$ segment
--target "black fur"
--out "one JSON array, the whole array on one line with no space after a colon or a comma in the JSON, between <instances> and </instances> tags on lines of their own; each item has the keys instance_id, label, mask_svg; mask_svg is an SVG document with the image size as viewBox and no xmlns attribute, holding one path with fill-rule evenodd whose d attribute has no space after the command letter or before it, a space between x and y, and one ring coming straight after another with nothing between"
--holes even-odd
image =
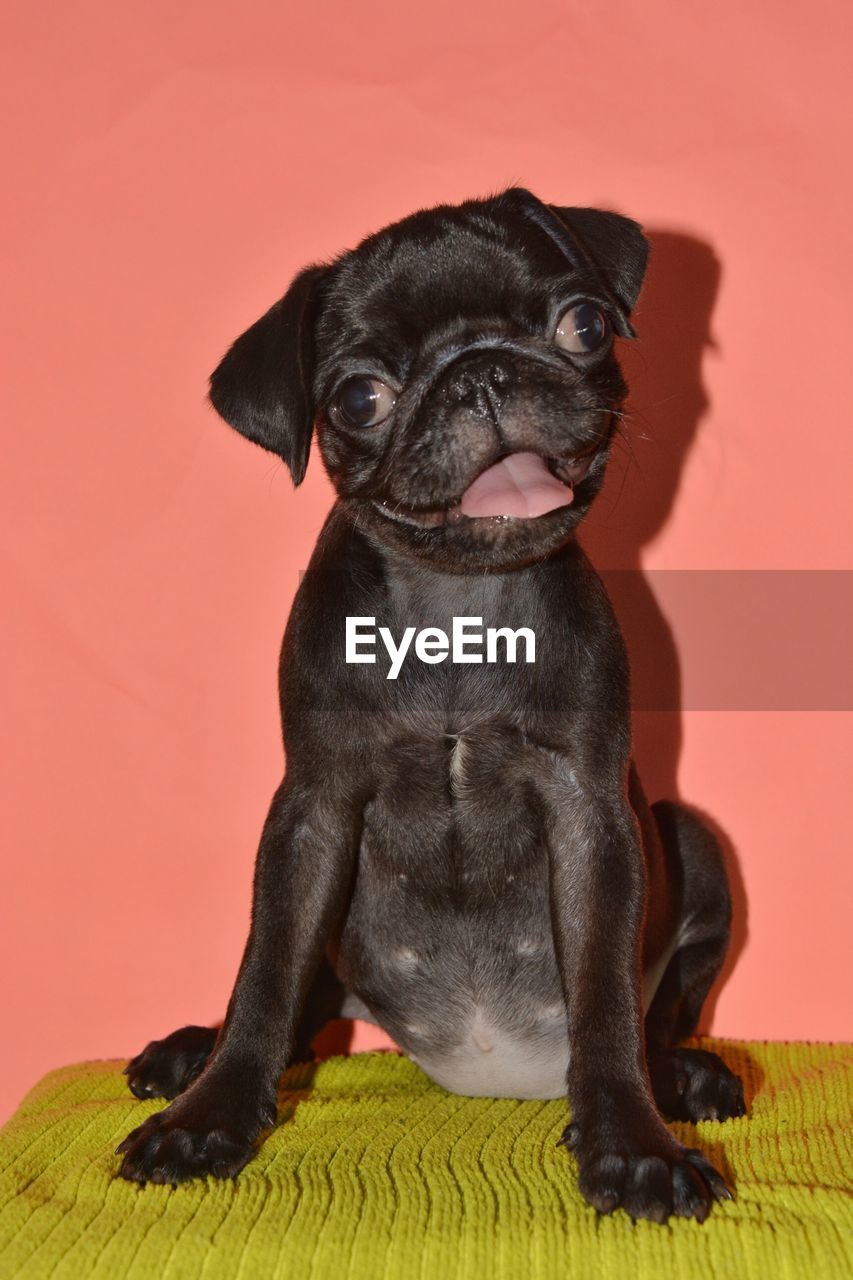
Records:
<instances>
[{"instance_id":1,"label":"black fur","mask_svg":"<svg viewBox=\"0 0 853 1280\"><path fill-rule=\"evenodd\" d=\"M426 1068L464 1054L472 1019L483 1015L508 1043L538 1051L544 1008L557 1010L572 1050L565 1085L573 1116L563 1139L578 1161L581 1190L594 1207L662 1221L672 1213L704 1219L713 1200L731 1194L713 1166L667 1131L658 1108L690 1120L742 1114L740 1084L714 1056L675 1047L691 1031L726 951L731 908L717 843L697 818L677 806L648 807L630 760L628 671L623 643L603 586L575 540L575 530L601 485L617 413L626 393L613 336L628 337L646 262L646 243L637 224L615 213L548 206L516 188L493 198L419 212L372 236L331 264L303 270L287 294L231 348L210 381L213 404L234 427L285 459L297 484L303 476L314 422L323 459L339 494L295 599L282 650L280 680L287 772L272 802L258 852L251 931L222 1032L189 1029L148 1047L128 1068L134 1093L180 1097L122 1143L122 1176L144 1182L236 1173L275 1118L276 1082L316 1029L353 999ZM453 616L481 616L487 626L535 629L536 664L465 665L406 663L396 681L386 680L387 663L348 666L343 659L346 616L371 616L398 636L406 626L450 628ZM503 455L524 450L575 468L574 502L537 518L443 521L473 479ZM393 409L379 426L345 427L333 406L342 382L357 373L379 379L397 393ZM559 316L578 299L591 299L607 317L609 338L592 354L570 355L553 342ZM664 972L644 1026L641 978L656 965Z\"/></svg>"}]
</instances>

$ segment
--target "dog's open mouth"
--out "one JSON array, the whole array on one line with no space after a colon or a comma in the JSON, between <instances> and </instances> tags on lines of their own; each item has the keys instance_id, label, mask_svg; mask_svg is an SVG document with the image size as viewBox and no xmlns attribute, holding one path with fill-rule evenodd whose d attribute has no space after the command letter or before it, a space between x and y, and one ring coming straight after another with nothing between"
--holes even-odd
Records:
<instances>
[{"instance_id":1,"label":"dog's open mouth","mask_svg":"<svg viewBox=\"0 0 853 1280\"><path fill-rule=\"evenodd\" d=\"M470 520L531 520L569 506L574 501L574 488L585 478L597 450L593 450L564 460L548 459L532 452L519 452L506 455L478 475L464 492L456 505L447 508L428 510L407 509L382 502L381 507L385 514L402 521L424 527L433 527Z\"/></svg>"}]
</instances>

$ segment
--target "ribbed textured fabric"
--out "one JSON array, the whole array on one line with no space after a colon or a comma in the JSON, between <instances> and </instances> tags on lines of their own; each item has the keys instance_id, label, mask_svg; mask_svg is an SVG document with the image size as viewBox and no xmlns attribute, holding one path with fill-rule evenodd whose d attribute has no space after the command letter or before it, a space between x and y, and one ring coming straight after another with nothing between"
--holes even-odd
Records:
<instances>
[{"instance_id":1,"label":"ribbed textured fabric","mask_svg":"<svg viewBox=\"0 0 853 1280\"><path fill-rule=\"evenodd\" d=\"M573 1158L555 1145L568 1114L563 1103L460 1098L432 1084L413 1063L393 1053L373 1053L334 1059L288 1072L282 1097L285 1119L236 1181L140 1188L117 1179L116 1143L162 1103L139 1103L127 1092L118 1061L88 1063L55 1070L36 1086L0 1135L0 1277L170 1280L297 1277L301 1280L524 1279L691 1280L840 1280L853 1274L851 1111L853 1046L797 1043L748 1043L705 1039L695 1042L720 1053L745 1080L750 1115L735 1121L672 1126L683 1141L702 1147L732 1179L738 1200L714 1206L707 1222L633 1223L621 1212L601 1218L580 1199Z\"/></svg>"}]
</instances>

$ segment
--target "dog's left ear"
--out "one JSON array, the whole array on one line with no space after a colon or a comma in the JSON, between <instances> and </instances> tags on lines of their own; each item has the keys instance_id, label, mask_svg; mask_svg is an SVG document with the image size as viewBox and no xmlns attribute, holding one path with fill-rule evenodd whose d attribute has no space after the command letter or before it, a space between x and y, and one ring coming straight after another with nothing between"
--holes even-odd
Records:
<instances>
[{"instance_id":1,"label":"dog's left ear","mask_svg":"<svg viewBox=\"0 0 853 1280\"><path fill-rule=\"evenodd\" d=\"M649 244L638 223L620 214L592 208L551 206L553 211L569 228L574 237L602 275L623 310L627 338L636 336L628 317L633 310L641 289L648 260Z\"/></svg>"},{"instance_id":2,"label":"dog's left ear","mask_svg":"<svg viewBox=\"0 0 853 1280\"><path fill-rule=\"evenodd\" d=\"M296 485L301 483L307 467L314 417L312 378L314 359L314 328L320 285L329 268L314 266L301 270L282 299L235 341L211 376L209 398L215 409L228 423L252 441L284 458Z\"/></svg>"},{"instance_id":3,"label":"dog's left ear","mask_svg":"<svg viewBox=\"0 0 853 1280\"><path fill-rule=\"evenodd\" d=\"M640 292L648 260L649 244L638 223L618 213L593 208L546 205L531 193L520 187L508 192L520 202L524 214L551 237L570 261L577 263L579 257L592 266L616 304L621 336L636 337L629 318Z\"/></svg>"}]
</instances>

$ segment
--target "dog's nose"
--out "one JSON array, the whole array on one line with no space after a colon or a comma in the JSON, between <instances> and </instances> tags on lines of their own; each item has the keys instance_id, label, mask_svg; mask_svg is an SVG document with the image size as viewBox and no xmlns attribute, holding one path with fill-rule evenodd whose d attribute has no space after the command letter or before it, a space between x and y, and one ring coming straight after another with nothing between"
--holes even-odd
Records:
<instances>
[{"instance_id":1,"label":"dog's nose","mask_svg":"<svg viewBox=\"0 0 853 1280\"><path fill-rule=\"evenodd\" d=\"M496 422L498 413L513 379L513 367L505 355L491 351L473 354L455 362L448 371L444 380L447 393L458 404L473 407L480 413L492 417Z\"/></svg>"}]
</instances>

